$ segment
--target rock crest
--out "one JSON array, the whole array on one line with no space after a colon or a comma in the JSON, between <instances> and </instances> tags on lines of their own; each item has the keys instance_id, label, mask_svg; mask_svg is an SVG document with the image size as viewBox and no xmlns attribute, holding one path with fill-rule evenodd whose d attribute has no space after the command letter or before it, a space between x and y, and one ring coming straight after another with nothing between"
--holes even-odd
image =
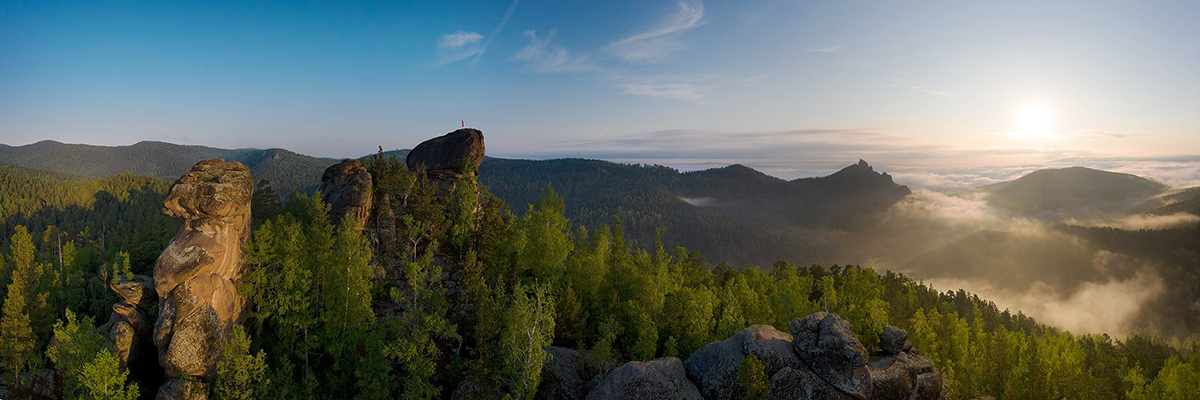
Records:
<instances>
[{"instance_id":1,"label":"rock crest","mask_svg":"<svg viewBox=\"0 0 1200 400\"><path fill-rule=\"evenodd\" d=\"M198 381L215 377L215 362L230 326L241 321L244 302L237 293L236 284L245 269L240 250L249 237L250 205L254 184L248 168L241 163L213 159L200 162L174 183L164 203L164 212L183 221L183 226L157 260L154 272L154 281L160 304L160 314L154 330L154 342L158 349L159 361L166 371L167 381L159 392L159 399L196 398L196 393L207 393L206 384Z\"/></svg>"}]
</instances>

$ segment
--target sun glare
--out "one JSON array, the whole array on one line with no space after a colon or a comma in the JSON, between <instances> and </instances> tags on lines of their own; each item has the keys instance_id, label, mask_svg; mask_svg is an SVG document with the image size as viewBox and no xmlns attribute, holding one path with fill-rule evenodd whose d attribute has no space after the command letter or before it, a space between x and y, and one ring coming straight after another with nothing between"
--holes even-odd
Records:
<instances>
[{"instance_id":1,"label":"sun glare","mask_svg":"<svg viewBox=\"0 0 1200 400\"><path fill-rule=\"evenodd\" d=\"M1052 112L1049 108L1041 104L1030 104L1023 107L1016 116L1016 124L1022 134L1032 136L1043 136L1047 134L1053 122Z\"/></svg>"}]
</instances>

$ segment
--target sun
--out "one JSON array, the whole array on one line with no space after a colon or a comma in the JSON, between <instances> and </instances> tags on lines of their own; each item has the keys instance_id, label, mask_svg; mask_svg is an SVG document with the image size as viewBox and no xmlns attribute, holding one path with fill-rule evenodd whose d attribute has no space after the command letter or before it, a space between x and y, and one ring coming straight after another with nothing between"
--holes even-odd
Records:
<instances>
[{"instance_id":1,"label":"sun","mask_svg":"<svg viewBox=\"0 0 1200 400\"><path fill-rule=\"evenodd\" d=\"M1021 133L1030 136L1045 136L1053 124L1053 119L1052 110L1043 104L1037 103L1024 105L1017 114L1015 122Z\"/></svg>"}]
</instances>

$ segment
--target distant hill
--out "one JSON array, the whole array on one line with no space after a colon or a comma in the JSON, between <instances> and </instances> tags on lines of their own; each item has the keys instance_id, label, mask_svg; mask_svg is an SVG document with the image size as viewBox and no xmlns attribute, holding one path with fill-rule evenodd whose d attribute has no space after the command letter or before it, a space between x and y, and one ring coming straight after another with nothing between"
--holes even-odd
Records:
<instances>
[{"instance_id":1,"label":"distant hill","mask_svg":"<svg viewBox=\"0 0 1200 400\"><path fill-rule=\"evenodd\" d=\"M1200 187L1194 187L1168 191L1149 199L1135 207L1132 211L1136 212L1163 215L1173 214L1181 212L1185 212L1200 215Z\"/></svg>"},{"instance_id":2,"label":"distant hill","mask_svg":"<svg viewBox=\"0 0 1200 400\"><path fill-rule=\"evenodd\" d=\"M496 196L509 202L515 212L522 212L526 204L536 203L547 185L551 185L566 201L568 217L590 228L612 224L617 217L622 219L627 236L643 245L651 244L658 228L665 228L665 244L669 247L680 245L696 250L711 260L767 266L778 260L827 260L843 253L846 244L830 242L821 231L858 230L869 224L872 218L909 194L909 188L894 183L889 175L876 172L863 160L827 177L783 180L741 165L691 172L681 172L665 166L626 164L584 159L530 160L490 159L480 167L481 180Z\"/></svg>"},{"instance_id":3,"label":"distant hill","mask_svg":"<svg viewBox=\"0 0 1200 400\"><path fill-rule=\"evenodd\" d=\"M67 144L47 140L23 146L0 145L0 162L22 166L62 172L92 178L102 178L126 172L155 177L172 181L188 171L196 163L204 159L217 158L239 161L249 166L255 179L269 179L277 193L286 194L293 190L309 192L319 186L321 173L338 160L304 155L281 149L221 149L202 146L189 146L153 141L144 141L128 146L101 146L78 144Z\"/></svg>"},{"instance_id":4,"label":"distant hill","mask_svg":"<svg viewBox=\"0 0 1200 400\"><path fill-rule=\"evenodd\" d=\"M1007 183L991 186L987 201L993 206L1029 215L1050 216L1078 211L1097 212L1123 212L1169 188L1165 185L1152 180L1128 174L1096 170L1082 167L1040 170Z\"/></svg>"}]
</instances>

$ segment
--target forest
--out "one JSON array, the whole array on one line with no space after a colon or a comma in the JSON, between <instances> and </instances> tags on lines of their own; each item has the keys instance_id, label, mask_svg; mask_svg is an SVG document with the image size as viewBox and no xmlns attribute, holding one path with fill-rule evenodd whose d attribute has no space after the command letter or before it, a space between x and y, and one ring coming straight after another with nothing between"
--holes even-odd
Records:
<instances>
[{"instance_id":1,"label":"forest","mask_svg":"<svg viewBox=\"0 0 1200 400\"><path fill-rule=\"evenodd\" d=\"M291 193L282 205L264 180L255 192L253 236L243 251L249 267L239 290L253 305L244 326L233 330L217 361L218 376L212 383L214 398L448 398L456 392L470 398L532 398L538 391L549 345L575 348L586 354L586 368L603 374L623 362L669 356L684 358L710 341L721 340L752 324L769 324L786 331L790 321L816 311L834 312L849 320L862 343L874 352L884 325L906 328L915 347L933 360L944 379L947 398L1195 399L1200 391L1198 344L1168 344L1149 333L1122 338L1074 334L1048 326L963 291L941 291L897 273L853 265L805 266L794 260L761 265L710 264L700 252L664 246L661 228L652 240L633 240L621 218L591 231L566 218L566 200L550 185L539 198L515 212L468 173L445 199L439 199L431 182L398 159L381 155L366 159L376 192L404 200L391 205L404 223L396 227L396 257L386 260L358 222L347 217L335 226L319 194ZM0 266L3 304L0 319L0 381L16 396L35 393L23 385L50 368L63 378L54 396L75 399L152 398L154 389L123 371L94 327L104 320L115 297L106 287L115 275L150 274L156 258L179 225L160 211L167 182L128 174L93 181L7 167L0 170L0 222L6 242ZM447 288L439 280L451 268L463 273L460 287ZM748 387L765 376L748 374Z\"/></svg>"}]
</instances>

